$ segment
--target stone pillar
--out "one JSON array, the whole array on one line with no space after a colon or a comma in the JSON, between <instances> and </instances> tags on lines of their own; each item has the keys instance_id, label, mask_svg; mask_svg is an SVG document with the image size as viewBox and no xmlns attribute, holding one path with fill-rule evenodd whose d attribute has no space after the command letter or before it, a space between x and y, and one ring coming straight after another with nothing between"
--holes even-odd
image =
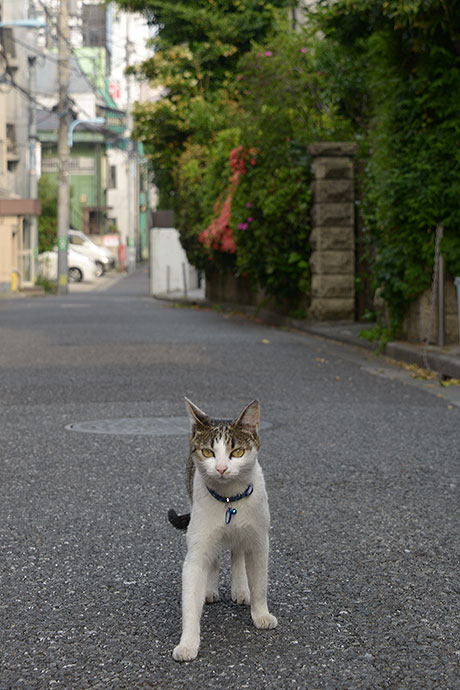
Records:
<instances>
[{"instance_id":1,"label":"stone pillar","mask_svg":"<svg viewBox=\"0 0 460 690\"><path fill-rule=\"evenodd\" d=\"M354 156L357 145L350 143L322 142L309 145L308 150L313 159L312 168L312 192L313 196L312 217L312 229L310 240L312 250L310 265L312 275L311 300L309 311L309 318L316 321L354 321L355 315L355 230L354 207Z\"/></svg>"}]
</instances>

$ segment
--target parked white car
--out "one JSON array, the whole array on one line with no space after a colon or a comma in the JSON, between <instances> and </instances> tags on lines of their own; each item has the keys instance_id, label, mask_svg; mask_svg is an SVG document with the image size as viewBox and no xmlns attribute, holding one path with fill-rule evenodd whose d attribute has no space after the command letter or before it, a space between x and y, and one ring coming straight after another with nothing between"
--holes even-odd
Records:
<instances>
[{"instance_id":1,"label":"parked white car","mask_svg":"<svg viewBox=\"0 0 460 690\"><path fill-rule=\"evenodd\" d=\"M67 256L68 264L68 282L93 281L97 279L98 268L95 261L81 253L76 251L69 247ZM58 263L58 252L55 250L41 253L38 257L38 271L40 276L49 280L57 281Z\"/></svg>"},{"instance_id":2,"label":"parked white car","mask_svg":"<svg viewBox=\"0 0 460 690\"><path fill-rule=\"evenodd\" d=\"M98 245L82 232L77 230L69 229L68 235L69 237L69 243L73 249L93 259L96 263L98 267L98 277L103 275L103 274L107 269L114 268L115 260L110 250Z\"/></svg>"}]
</instances>

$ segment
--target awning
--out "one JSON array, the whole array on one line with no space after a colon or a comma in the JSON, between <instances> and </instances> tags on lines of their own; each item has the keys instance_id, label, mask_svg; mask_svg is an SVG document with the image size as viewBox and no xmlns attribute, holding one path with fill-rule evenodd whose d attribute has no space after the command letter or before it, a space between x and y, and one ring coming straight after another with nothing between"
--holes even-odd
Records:
<instances>
[{"instance_id":1,"label":"awning","mask_svg":"<svg viewBox=\"0 0 460 690\"><path fill-rule=\"evenodd\" d=\"M37 216L41 214L41 202L37 199L30 199L21 198L17 199L0 199L0 216L22 216L35 215Z\"/></svg>"}]
</instances>

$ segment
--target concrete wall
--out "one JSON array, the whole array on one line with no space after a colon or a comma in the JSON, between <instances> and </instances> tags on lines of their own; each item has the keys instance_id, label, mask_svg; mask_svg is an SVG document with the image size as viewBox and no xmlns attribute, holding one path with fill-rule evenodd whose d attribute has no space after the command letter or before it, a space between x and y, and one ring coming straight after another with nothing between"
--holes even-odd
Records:
<instances>
[{"instance_id":1,"label":"concrete wall","mask_svg":"<svg viewBox=\"0 0 460 690\"><path fill-rule=\"evenodd\" d=\"M151 228L150 233L150 294L154 296L172 292L184 293L184 268L185 266L186 289L190 290L198 288L198 272L189 264L184 250L180 242L178 230L172 228Z\"/></svg>"},{"instance_id":2,"label":"concrete wall","mask_svg":"<svg viewBox=\"0 0 460 690\"><path fill-rule=\"evenodd\" d=\"M422 343L430 334L429 341L432 344L437 344L438 340L438 303L437 296L434 297L433 313L431 317L431 289L426 291L415 300L410 306L406 317L403 324L403 335L409 342ZM445 282L445 345L459 344L459 327L457 293L453 278L447 274ZM430 332L430 320L431 322L431 335Z\"/></svg>"},{"instance_id":3,"label":"concrete wall","mask_svg":"<svg viewBox=\"0 0 460 690\"><path fill-rule=\"evenodd\" d=\"M212 302L222 302L237 305L254 306L258 306L264 301L267 307L272 306L262 290L254 290L249 278L241 276L236 277L231 273L226 273L211 268L207 271L206 280L206 299Z\"/></svg>"}]
</instances>

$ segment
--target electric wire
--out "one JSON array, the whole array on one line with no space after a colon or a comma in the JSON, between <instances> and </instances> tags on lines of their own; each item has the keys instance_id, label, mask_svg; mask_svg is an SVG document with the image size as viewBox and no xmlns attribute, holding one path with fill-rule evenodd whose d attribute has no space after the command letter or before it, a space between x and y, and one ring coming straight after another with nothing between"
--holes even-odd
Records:
<instances>
[{"instance_id":1,"label":"electric wire","mask_svg":"<svg viewBox=\"0 0 460 690\"><path fill-rule=\"evenodd\" d=\"M84 72L79 62L79 57L72 43L63 35L56 22L54 26L57 36L62 38L66 44L72 57L74 58L78 71L71 67L69 71L84 78L95 96L105 101L104 95L91 81L88 74ZM15 89L31 103L41 110L50 113L54 112L54 108L48 108L34 96L29 90L17 83L11 73L7 71L8 79L4 83ZM59 58L53 56L46 52L40 51L38 46L31 49L31 45L25 43L12 34L12 41L26 48L32 53L45 60L50 59L57 64L59 63ZM125 137L116 136L108 143L113 147L120 151L124 158L129 159L129 151L126 150L124 141ZM46 15L56 18L42 0L38 0L39 5L41 6ZM90 120L92 116L88 113L79 104L79 111ZM114 132L107 128L98 128L98 130L114 136ZM34 93L40 94L39 90ZM106 107L111 107L108 103Z\"/></svg>"}]
</instances>

